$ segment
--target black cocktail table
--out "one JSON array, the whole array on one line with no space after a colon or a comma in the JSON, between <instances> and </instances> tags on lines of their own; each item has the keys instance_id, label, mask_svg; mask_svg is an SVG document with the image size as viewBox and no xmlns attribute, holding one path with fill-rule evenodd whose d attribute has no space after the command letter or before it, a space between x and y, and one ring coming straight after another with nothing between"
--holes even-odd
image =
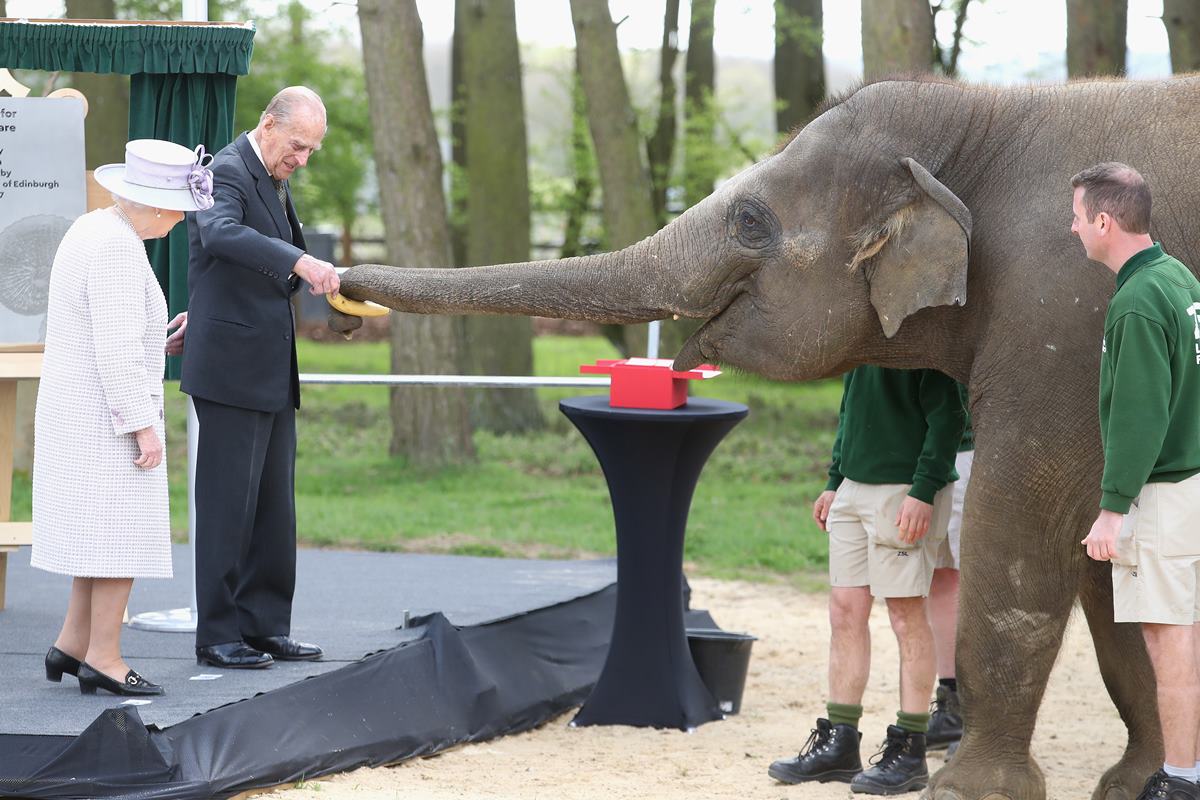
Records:
<instances>
[{"instance_id":1,"label":"black cocktail table","mask_svg":"<svg viewBox=\"0 0 1200 800\"><path fill-rule=\"evenodd\" d=\"M618 555L617 605L610 648L597 685L573 721L578 725L611 724L687 729L723 716L698 674L690 655L683 621L682 566L686 521L695 485L706 460L723 437L749 413L746 405L694 397L682 408L670 410L611 408L603 395L561 400L560 409L580 430L596 454L607 480L614 512Z\"/></svg>"}]
</instances>

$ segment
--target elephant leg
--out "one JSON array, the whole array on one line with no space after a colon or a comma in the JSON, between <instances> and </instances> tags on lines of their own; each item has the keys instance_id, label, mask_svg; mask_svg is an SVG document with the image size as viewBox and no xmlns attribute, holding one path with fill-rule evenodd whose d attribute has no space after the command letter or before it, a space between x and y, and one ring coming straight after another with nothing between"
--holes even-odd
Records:
<instances>
[{"instance_id":1,"label":"elephant leg","mask_svg":"<svg viewBox=\"0 0 1200 800\"><path fill-rule=\"evenodd\" d=\"M1154 673L1143 641L1140 624L1114 624L1110 566L1092 563L1086 571L1081 584L1080 598L1094 643L1104 684L1128 730L1128 742L1121 759L1103 774L1093 794L1093 800L1131 800L1137 796L1147 779L1163 762L1163 748L1157 708Z\"/></svg>"},{"instance_id":2,"label":"elephant leg","mask_svg":"<svg viewBox=\"0 0 1200 800\"><path fill-rule=\"evenodd\" d=\"M1030 743L1039 705L1061 644L1078 582L1078 564L1053 552L1066 549L1049 538L1058 526L1029 514L1012 514L1013 499L996 494L990 514L977 502L969 506L962 545L962 575L957 650L958 681L964 721L964 736L954 758L930 780L929 796L935 800L1042 800L1046 797L1044 776L1030 753ZM970 486L968 504L987 494L983 487ZM1006 504L1010 514L994 513Z\"/></svg>"}]
</instances>

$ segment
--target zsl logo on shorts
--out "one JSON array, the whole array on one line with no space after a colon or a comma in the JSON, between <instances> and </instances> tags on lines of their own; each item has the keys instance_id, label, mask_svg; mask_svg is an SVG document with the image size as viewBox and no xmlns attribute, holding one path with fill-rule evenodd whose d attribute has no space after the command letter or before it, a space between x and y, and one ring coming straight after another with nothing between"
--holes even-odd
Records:
<instances>
[{"instance_id":1,"label":"zsl logo on shorts","mask_svg":"<svg viewBox=\"0 0 1200 800\"><path fill-rule=\"evenodd\" d=\"M907 551L901 550L897 552L897 557L903 558L907 557L911 554Z\"/></svg>"}]
</instances>

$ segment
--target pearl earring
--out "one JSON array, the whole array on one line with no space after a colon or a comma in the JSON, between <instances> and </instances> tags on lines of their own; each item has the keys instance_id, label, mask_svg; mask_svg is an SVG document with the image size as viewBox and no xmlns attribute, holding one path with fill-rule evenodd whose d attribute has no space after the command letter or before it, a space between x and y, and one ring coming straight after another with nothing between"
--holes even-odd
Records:
<instances>
[{"instance_id":1,"label":"pearl earring","mask_svg":"<svg viewBox=\"0 0 1200 800\"><path fill-rule=\"evenodd\" d=\"M156 210L156 218L161 218L161 210L157 209Z\"/></svg>"}]
</instances>

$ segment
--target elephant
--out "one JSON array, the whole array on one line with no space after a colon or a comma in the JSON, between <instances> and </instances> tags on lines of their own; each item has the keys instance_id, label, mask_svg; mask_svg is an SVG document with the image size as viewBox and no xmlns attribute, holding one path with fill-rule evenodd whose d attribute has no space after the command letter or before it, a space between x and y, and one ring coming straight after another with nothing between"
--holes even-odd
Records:
<instances>
[{"instance_id":1,"label":"elephant","mask_svg":"<svg viewBox=\"0 0 1200 800\"><path fill-rule=\"evenodd\" d=\"M1098 510L1102 464L1097 405L1103 322L1115 281L1105 266L1089 261L1070 230L1073 173L1100 161L1123 161L1141 170L1154 191L1153 238L1194 270L1200 263L1200 153L1194 144L1200 76L1148 81L1115 79L1016 87L979 86L925 75L870 81L830 100L777 151L723 183L709 196L649 238L619 251L559 260L455 269L358 264L341 276L344 295L407 312L431 314L525 314L613 323L636 323L676 316L706 320L674 357L677 370L708 362L740 368L774 379L799 381L833 377L860 365L938 369L968 386L976 439L975 467L966 498L957 664L966 731L955 757L932 778L928 791L935 800L1044 798L1045 780L1029 749L1036 714L1074 602L1080 600L1095 646L1104 683L1128 730L1127 749L1099 778L1093 798L1133 798L1162 760L1155 682L1138 625L1114 625L1110 566L1088 560L1080 544ZM330 327L346 331L358 321L335 313Z\"/></svg>"}]
</instances>

